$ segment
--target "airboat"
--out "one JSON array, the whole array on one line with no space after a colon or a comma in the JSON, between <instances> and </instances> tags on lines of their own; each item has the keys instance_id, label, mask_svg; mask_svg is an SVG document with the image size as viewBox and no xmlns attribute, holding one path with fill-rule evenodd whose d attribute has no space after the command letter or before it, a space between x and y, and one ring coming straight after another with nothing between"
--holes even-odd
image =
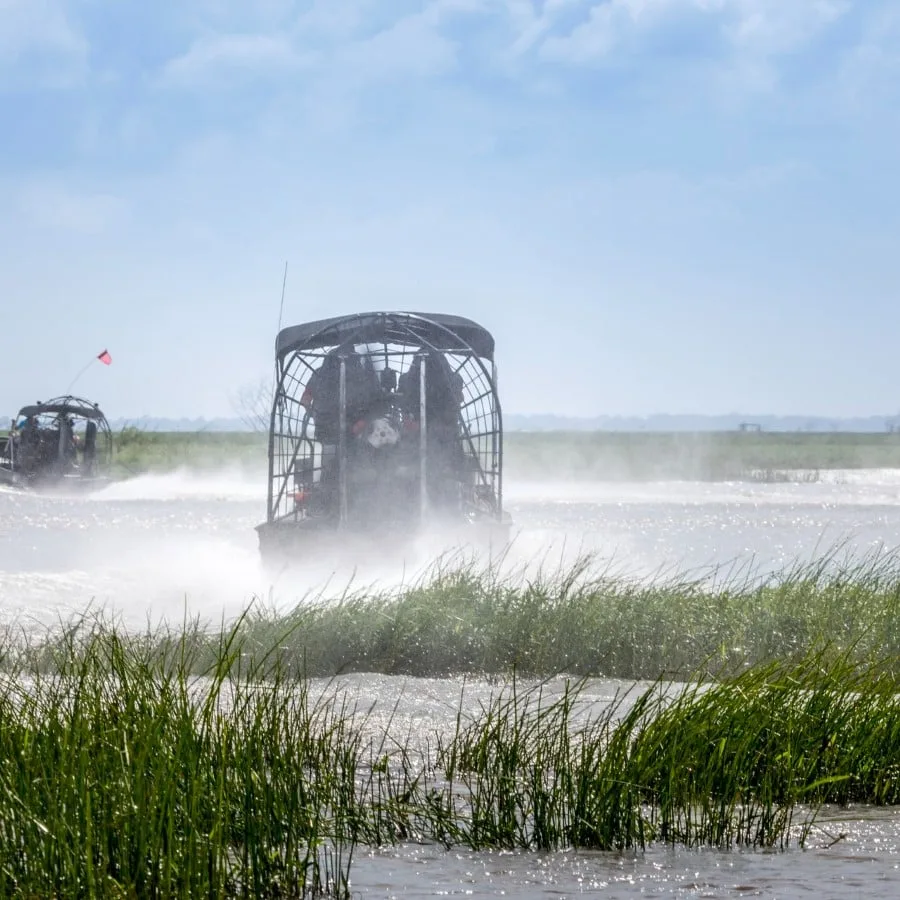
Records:
<instances>
[{"instance_id":1,"label":"airboat","mask_svg":"<svg viewBox=\"0 0 900 900\"><path fill-rule=\"evenodd\" d=\"M92 488L108 483L113 451L113 441L110 427L99 405L75 396L68 395L22 407L12 421L8 435L0 438L0 484L17 487Z\"/></svg>"},{"instance_id":2,"label":"airboat","mask_svg":"<svg viewBox=\"0 0 900 900\"><path fill-rule=\"evenodd\" d=\"M267 520L257 527L261 555L271 558L333 544L336 535L354 536L372 544L403 546L404 540L434 529L477 545L502 545L508 540L511 523L502 505L502 424L492 334L475 322L459 316L408 312L369 312L330 318L284 328L276 337L276 381L269 429Z\"/></svg>"}]
</instances>

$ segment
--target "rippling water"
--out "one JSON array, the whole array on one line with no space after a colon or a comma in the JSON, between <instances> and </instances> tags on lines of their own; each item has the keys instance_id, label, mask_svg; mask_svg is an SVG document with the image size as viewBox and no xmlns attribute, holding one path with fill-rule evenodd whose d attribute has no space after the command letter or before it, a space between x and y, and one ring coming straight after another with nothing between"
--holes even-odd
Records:
<instances>
[{"instance_id":1,"label":"rippling water","mask_svg":"<svg viewBox=\"0 0 900 900\"><path fill-rule=\"evenodd\" d=\"M3 619L40 628L93 606L116 611L126 623L136 625L195 614L208 619L231 618L255 598L284 609L311 592L340 590L352 576L350 568L323 563L272 579L259 565L254 527L264 514L265 482L226 472L214 475L176 474L132 479L89 497L55 497L0 490L0 592ZM629 484L521 484L508 487L506 501L517 527L509 564L536 560L551 564L586 549L597 553L599 563L623 574L642 576L719 568L763 572L817 557L838 545L851 554L900 546L900 470L828 472L815 484L705 484L682 482ZM889 810L850 809L826 816L806 852L725 852L654 849L642 854L560 853L552 854L446 852L433 846L409 846L357 856L352 881L354 890L375 897L481 896L564 897L587 893L616 897L676 897L867 898L900 896L900 816ZM377 704L371 727L378 727L400 697L395 727L417 732L451 727L461 692L458 681L379 677L346 677L342 685L366 705ZM354 583L388 585L412 578L430 559L425 547L406 569L364 560ZM606 704L621 685L598 680L590 686L589 700ZM465 694L472 703L491 690L489 685L469 682Z\"/></svg>"}]
</instances>

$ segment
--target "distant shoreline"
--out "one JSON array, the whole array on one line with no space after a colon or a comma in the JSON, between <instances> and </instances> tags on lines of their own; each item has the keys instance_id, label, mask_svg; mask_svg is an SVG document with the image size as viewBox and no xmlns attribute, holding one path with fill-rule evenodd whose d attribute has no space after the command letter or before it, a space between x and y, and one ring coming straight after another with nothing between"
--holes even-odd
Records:
<instances>
[{"instance_id":1,"label":"distant shoreline","mask_svg":"<svg viewBox=\"0 0 900 900\"><path fill-rule=\"evenodd\" d=\"M547 431L543 432L510 431L504 438L504 471L507 479L533 481L652 481L657 480L791 482L816 482L821 470L848 469L900 469L900 433L678 432ZM132 427L114 430L117 471L121 475L168 471L183 468L205 469L238 466L264 472L267 461L267 434L247 431L148 431Z\"/></svg>"},{"instance_id":2,"label":"distant shoreline","mask_svg":"<svg viewBox=\"0 0 900 900\"><path fill-rule=\"evenodd\" d=\"M765 432L788 433L844 433L881 434L900 428L900 415L834 418L818 416L789 416L725 414L721 415L670 415L664 414L642 417L609 416L571 417L542 414L505 413L503 426L507 432L591 432L646 433L725 432L738 431L744 426ZM188 418L142 417L109 418L114 431L130 426L145 431L178 432L249 432L253 430L239 417Z\"/></svg>"}]
</instances>

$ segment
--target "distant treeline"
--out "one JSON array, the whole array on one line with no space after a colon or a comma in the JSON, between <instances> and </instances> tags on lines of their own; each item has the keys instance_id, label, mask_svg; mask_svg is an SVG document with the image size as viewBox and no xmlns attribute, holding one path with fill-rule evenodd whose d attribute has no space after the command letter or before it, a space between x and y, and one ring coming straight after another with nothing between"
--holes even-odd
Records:
<instances>
[{"instance_id":1,"label":"distant treeline","mask_svg":"<svg viewBox=\"0 0 900 900\"><path fill-rule=\"evenodd\" d=\"M523 478L568 478L610 480L684 479L689 480L732 480L746 478L761 480L813 480L817 471L822 469L885 468L900 467L900 433L873 433L728 432L574 432L508 433L505 438L505 459L509 476Z\"/></svg>"},{"instance_id":2,"label":"distant treeline","mask_svg":"<svg viewBox=\"0 0 900 900\"><path fill-rule=\"evenodd\" d=\"M549 414L527 414L504 412L504 426L507 431L544 432L582 432L611 431L623 433L654 432L711 432L732 431L748 424L764 431L787 432L840 432L875 433L900 428L900 414L830 418L818 416L754 414L691 415L687 414L659 414L643 416L602 415L590 417ZM268 421L268 406L259 413L253 408L245 417L191 418L171 418L143 417L136 419L114 419L109 422L114 429L132 426L144 430L171 432L188 432L205 431L233 432L253 430L260 419Z\"/></svg>"},{"instance_id":3,"label":"distant treeline","mask_svg":"<svg viewBox=\"0 0 900 900\"><path fill-rule=\"evenodd\" d=\"M660 432L559 432L509 432L503 440L506 478L521 480L646 480L669 479L700 480L815 480L818 470L841 468L900 468L900 433ZM185 467L215 468L232 465L261 471L266 467L267 435L248 432L159 432L127 427L115 433L117 471L123 475Z\"/></svg>"}]
</instances>

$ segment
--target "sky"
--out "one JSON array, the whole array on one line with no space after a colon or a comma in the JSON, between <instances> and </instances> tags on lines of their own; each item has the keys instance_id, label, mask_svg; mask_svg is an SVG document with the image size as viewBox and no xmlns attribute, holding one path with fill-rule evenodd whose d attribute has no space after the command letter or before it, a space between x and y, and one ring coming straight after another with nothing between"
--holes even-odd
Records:
<instances>
[{"instance_id":1,"label":"sky","mask_svg":"<svg viewBox=\"0 0 900 900\"><path fill-rule=\"evenodd\" d=\"M286 262L283 326L335 314L382 309L438 311L473 317L496 336L502 407L509 412L591 416L737 412L840 416L893 414L900 408L900 173L900 4L893 0L312 0L0 0L0 297L2 301L0 411L10 416L23 404L72 390L99 402L111 418L234 416L240 391L271 375ZM90 362L106 348L114 363Z\"/></svg>"}]
</instances>

